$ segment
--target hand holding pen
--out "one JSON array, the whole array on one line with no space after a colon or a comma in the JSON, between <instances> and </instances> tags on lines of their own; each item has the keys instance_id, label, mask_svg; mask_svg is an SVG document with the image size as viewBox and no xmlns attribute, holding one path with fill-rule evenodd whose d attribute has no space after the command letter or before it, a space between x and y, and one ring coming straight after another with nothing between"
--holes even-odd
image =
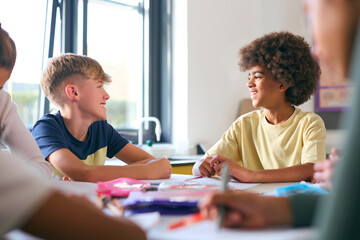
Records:
<instances>
[{"instance_id":1,"label":"hand holding pen","mask_svg":"<svg viewBox=\"0 0 360 240\"><path fill-rule=\"evenodd\" d=\"M290 203L288 198L280 197L266 197L253 193L241 191L228 191L224 193L217 193L209 196L202 201L199 205L203 218L207 219L218 220L220 214L218 206L225 206L226 211L221 222L221 227L232 228L263 228L268 226L285 225L291 225L293 220L290 209Z\"/></svg>"},{"instance_id":2,"label":"hand holding pen","mask_svg":"<svg viewBox=\"0 0 360 240\"><path fill-rule=\"evenodd\" d=\"M180 227L184 227L204 220L206 219L206 215L202 214L202 212L197 212L199 213L196 213L181 219L178 221L171 223L168 227L169 231ZM222 174L220 190L221 192L225 192L228 188L228 183L230 179L229 168L227 164L225 164L223 170ZM226 210L224 205L220 205L219 208L219 212L217 224L218 224L218 228L220 228L222 224L225 214ZM194 177L196 178L200 178L201 176L199 177Z\"/></svg>"}]
</instances>

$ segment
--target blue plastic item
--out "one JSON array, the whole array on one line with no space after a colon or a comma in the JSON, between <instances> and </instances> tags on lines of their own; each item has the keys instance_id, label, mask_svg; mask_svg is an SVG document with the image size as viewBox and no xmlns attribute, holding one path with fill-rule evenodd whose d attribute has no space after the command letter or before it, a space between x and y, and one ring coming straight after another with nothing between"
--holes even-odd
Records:
<instances>
[{"instance_id":1,"label":"blue plastic item","mask_svg":"<svg viewBox=\"0 0 360 240\"><path fill-rule=\"evenodd\" d=\"M307 183L303 182L305 183L301 183L275 189L275 194L280 197L288 197L292 195L299 194L313 194L317 195L322 194L326 194L330 193L326 190L317 186L312 185L314 184Z\"/></svg>"}]
</instances>

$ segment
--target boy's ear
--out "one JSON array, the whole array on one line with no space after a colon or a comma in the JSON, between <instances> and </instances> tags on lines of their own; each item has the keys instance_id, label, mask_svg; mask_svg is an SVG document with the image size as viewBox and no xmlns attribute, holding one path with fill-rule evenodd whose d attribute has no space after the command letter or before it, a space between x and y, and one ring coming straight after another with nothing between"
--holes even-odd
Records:
<instances>
[{"instance_id":1,"label":"boy's ear","mask_svg":"<svg viewBox=\"0 0 360 240\"><path fill-rule=\"evenodd\" d=\"M68 99L72 101L76 101L80 98L79 97L76 86L74 85L69 84L65 86L65 93Z\"/></svg>"},{"instance_id":2,"label":"boy's ear","mask_svg":"<svg viewBox=\"0 0 360 240\"><path fill-rule=\"evenodd\" d=\"M281 83L280 86L280 91L282 92L286 91L289 87L289 86L290 85L286 84Z\"/></svg>"}]
</instances>

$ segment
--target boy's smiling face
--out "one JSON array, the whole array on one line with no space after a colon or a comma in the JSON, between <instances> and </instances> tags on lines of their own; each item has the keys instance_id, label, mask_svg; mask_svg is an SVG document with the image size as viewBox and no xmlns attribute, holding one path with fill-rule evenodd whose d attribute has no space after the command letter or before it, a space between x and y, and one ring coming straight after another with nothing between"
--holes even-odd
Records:
<instances>
[{"instance_id":1,"label":"boy's smiling face","mask_svg":"<svg viewBox=\"0 0 360 240\"><path fill-rule=\"evenodd\" d=\"M275 80L273 75L270 70L265 67L261 66L253 66L250 70L248 77L248 81L247 85L249 89L251 100L252 98L252 103L254 107L260 107L269 108L274 105L278 104L281 98L283 98L284 92L282 95L280 88L281 84Z\"/></svg>"},{"instance_id":2,"label":"boy's smiling face","mask_svg":"<svg viewBox=\"0 0 360 240\"><path fill-rule=\"evenodd\" d=\"M95 121L105 120L107 119L106 112L106 102L110 97L104 88L104 83L102 79L97 79L91 78L93 79L88 79L83 82L79 87L79 95L80 99L79 103L79 107L81 111L84 116Z\"/></svg>"}]
</instances>

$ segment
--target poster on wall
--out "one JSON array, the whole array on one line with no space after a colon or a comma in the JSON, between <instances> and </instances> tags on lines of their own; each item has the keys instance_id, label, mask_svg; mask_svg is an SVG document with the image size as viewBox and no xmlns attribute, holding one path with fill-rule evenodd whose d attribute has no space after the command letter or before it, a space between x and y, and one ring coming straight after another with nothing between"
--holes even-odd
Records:
<instances>
[{"instance_id":1,"label":"poster on wall","mask_svg":"<svg viewBox=\"0 0 360 240\"><path fill-rule=\"evenodd\" d=\"M350 105L350 96L352 91L352 87L351 82L345 81L325 73L327 71L323 71L320 78L318 82L317 89L315 95L315 112L338 112L346 110Z\"/></svg>"}]
</instances>

